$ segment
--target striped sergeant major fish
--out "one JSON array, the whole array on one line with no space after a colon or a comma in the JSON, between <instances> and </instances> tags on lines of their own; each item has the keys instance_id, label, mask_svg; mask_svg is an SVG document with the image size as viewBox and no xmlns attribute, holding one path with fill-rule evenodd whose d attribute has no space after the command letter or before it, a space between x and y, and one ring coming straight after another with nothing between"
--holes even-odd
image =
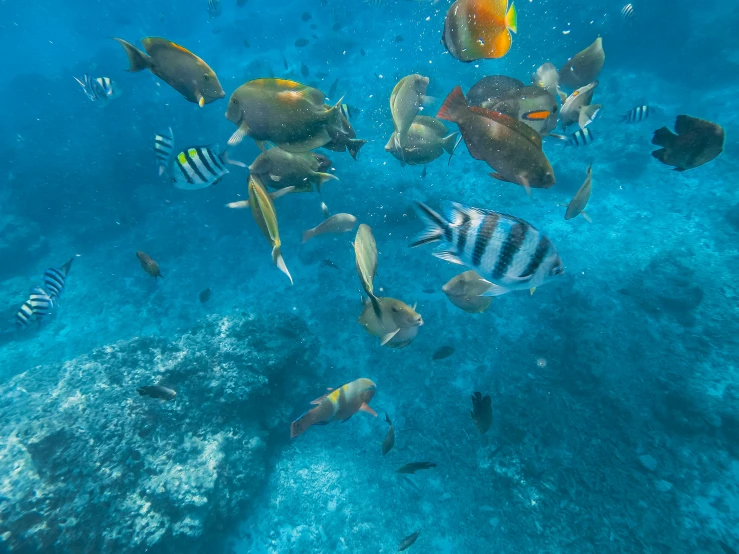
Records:
<instances>
[{"instance_id":1,"label":"striped sergeant major fish","mask_svg":"<svg viewBox=\"0 0 739 554\"><path fill-rule=\"evenodd\" d=\"M217 17L221 15L222 11L222 7L221 0L208 0L208 13L211 18Z\"/></svg>"},{"instance_id":2,"label":"striped sergeant major fish","mask_svg":"<svg viewBox=\"0 0 739 554\"><path fill-rule=\"evenodd\" d=\"M45 271L44 276L44 282L45 290L48 291L50 297L53 299L60 297L64 289L66 279L74 259L73 257L60 268L50 268Z\"/></svg>"},{"instance_id":3,"label":"striped sergeant major fish","mask_svg":"<svg viewBox=\"0 0 739 554\"><path fill-rule=\"evenodd\" d=\"M566 141L566 146L585 146L591 144L595 139L595 133L588 128L583 129L579 129L574 133L570 135L562 138Z\"/></svg>"},{"instance_id":4,"label":"striped sergeant major fish","mask_svg":"<svg viewBox=\"0 0 739 554\"><path fill-rule=\"evenodd\" d=\"M101 106L107 104L108 100L115 98L120 95L118 90L112 80L106 77L93 78L88 75L84 75L83 79L73 78L79 83L87 97L92 101L97 103Z\"/></svg>"},{"instance_id":5,"label":"striped sergeant major fish","mask_svg":"<svg viewBox=\"0 0 739 554\"><path fill-rule=\"evenodd\" d=\"M246 167L244 163L228 159L226 151L218 154L209 146L197 146L188 148L175 155L173 134L170 127L168 134L162 133L155 135L155 151L160 175L167 173L171 179L175 187L184 190L195 190L202 189L219 182L229 172L225 165L229 164L241 167Z\"/></svg>"},{"instance_id":6,"label":"striped sergeant major fish","mask_svg":"<svg viewBox=\"0 0 739 554\"><path fill-rule=\"evenodd\" d=\"M51 313L55 306L53 298L46 293L41 287L34 287L31 291L29 298L24 303L16 314L16 325L21 328L26 328L39 319Z\"/></svg>"},{"instance_id":7,"label":"striped sergeant major fish","mask_svg":"<svg viewBox=\"0 0 739 554\"><path fill-rule=\"evenodd\" d=\"M647 105L643 105L634 108L622 116L622 123L634 123L643 121L647 119L651 113L651 109Z\"/></svg>"},{"instance_id":8,"label":"striped sergeant major fish","mask_svg":"<svg viewBox=\"0 0 739 554\"><path fill-rule=\"evenodd\" d=\"M632 4L628 3L622 8L621 13L624 20L627 21L634 17L634 9Z\"/></svg>"},{"instance_id":9,"label":"striped sergeant major fish","mask_svg":"<svg viewBox=\"0 0 739 554\"><path fill-rule=\"evenodd\" d=\"M426 225L425 230L415 237L410 246L414 247L433 242L441 241L443 246L432 253L438 258L474 269L484 279L490 282L490 288L481 296L498 296L514 290L529 289L532 293L535 288L562 274L565 269L555 246L548 238L527 222L512 216L488 210L464 206L454 202L442 203L446 217L440 215L420 201L417 205L417 213Z\"/></svg>"}]
</instances>

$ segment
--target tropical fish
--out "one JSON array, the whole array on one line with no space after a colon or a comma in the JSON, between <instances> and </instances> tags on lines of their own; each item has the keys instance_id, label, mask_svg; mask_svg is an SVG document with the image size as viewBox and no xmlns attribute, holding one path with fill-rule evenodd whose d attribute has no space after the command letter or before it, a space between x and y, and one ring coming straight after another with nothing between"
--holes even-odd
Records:
<instances>
[{"instance_id":1,"label":"tropical fish","mask_svg":"<svg viewBox=\"0 0 739 554\"><path fill-rule=\"evenodd\" d=\"M66 280L72 264L75 258L71 258L60 268L50 268L45 271L44 276L44 286L49 295L52 299L60 297L64 289Z\"/></svg>"},{"instance_id":2,"label":"tropical fish","mask_svg":"<svg viewBox=\"0 0 739 554\"><path fill-rule=\"evenodd\" d=\"M588 128L584 129L585 130L580 129L568 136L563 137L566 141L566 146L585 146L590 144L594 141L596 137L595 133Z\"/></svg>"},{"instance_id":3,"label":"tropical fish","mask_svg":"<svg viewBox=\"0 0 739 554\"><path fill-rule=\"evenodd\" d=\"M387 413L386 414L386 422L388 423L389 427L387 434L382 446L382 455L385 455L392 450L395 440L395 430L393 425Z\"/></svg>"},{"instance_id":4,"label":"tropical fish","mask_svg":"<svg viewBox=\"0 0 739 554\"><path fill-rule=\"evenodd\" d=\"M354 160L357 160L358 151L368 142L365 140L356 138L356 133L349 120L350 114L350 108L345 104L340 104L341 111L339 119L339 125L333 125L326 128L332 140L322 147L333 151L341 152L348 151Z\"/></svg>"},{"instance_id":5,"label":"tropical fish","mask_svg":"<svg viewBox=\"0 0 739 554\"><path fill-rule=\"evenodd\" d=\"M107 105L108 101L119 96L120 92L112 81L107 77L103 77L93 78L88 75L84 75L83 79L74 78L82 88L84 93L91 101L96 103L102 107Z\"/></svg>"},{"instance_id":6,"label":"tropical fish","mask_svg":"<svg viewBox=\"0 0 739 554\"><path fill-rule=\"evenodd\" d=\"M339 270L340 268L334 263L329 259L325 259L320 263L325 266L330 267L334 269Z\"/></svg>"},{"instance_id":7,"label":"tropical fish","mask_svg":"<svg viewBox=\"0 0 739 554\"><path fill-rule=\"evenodd\" d=\"M260 178L261 182L271 188L281 189L288 187L295 187L294 192L320 192L323 184L330 180L338 180L337 176L321 171L330 167L331 162L326 158L313 152L297 153L288 152L280 148L275 147L262 152L249 167L250 173ZM323 163L324 158L329 164Z\"/></svg>"},{"instance_id":8,"label":"tropical fish","mask_svg":"<svg viewBox=\"0 0 739 554\"><path fill-rule=\"evenodd\" d=\"M289 80L269 78L251 80L238 88L231 96L226 114L227 119L237 125L238 129L229 140L229 145L239 144L245 136L249 136L259 143L268 141L285 150L292 152L306 152L325 145L332 140L329 129L342 129L340 99L333 107L328 107L324 104L325 96L320 90Z\"/></svg>"},{"instance_id":9,"label":"tropical fish","mask_svg":"<svg viewBox=\"0 0 739 554\"><path fill-rule=\"evenodd\" d=\"M470 413L476 428L480 434L484 434L488 431L492 424L492 416L491 397L487 395L483 397L480 392L475 392L471 397L473 408Z\"/></svg>"},{"instance_id":10,"label":"tropical fish","mask_svg":"<svg viewBox=\"0 0 739 554\"><path fill-rule=\"evenodd\" d=\"M304 243L316 236L327 234L337 234L352 231L358 219L352 215L345 213L339 213L330 217L314 228L304 231L302 237L302 242Z\"/></svg>"},{"instance_id":11,"label":"tropical fish","mask_svg":"<svg viewBox=\"0 0 739 554\"><path fill-rule=\"evenodd\" d=\"M586 221L592 224L592 220L584 210L590 198L592 190L592 163L587 170L586 179L568 205L565 215L565 220L569 220L581 214Z\"/></svg>"},{"instance_id":12,"label":"tropical fish","mask_svg":"<svg viewBox=\"0 0 739 554\"><path fill-rule=\"evenodd\" d=\"M146 396L167 401L173 400L177 394L173 389L159 385L155 385L151 386L146 386L138 387L137 390L138 394L142 396Z\"/></svg>"},{"instance_id":13,"label":"tropical fish","mask_svg":"<svg viewBox=\"0 0 739 554\"><path fill-rule=\"evenodd\" d=\"M315 407L302 415L291 424L291 439L299 436L312 425L324 425L334 421L346 421L359 411L365 412L377 418L376 412L368 405L376 391L376 384L367 378L361 378L344 385L311 402Z\"/></svg>"},{"instance_id":14,"label":"tropical fish","mask_svg":"<svg viewBox=\"0 0 739 554\"><path fill-rule=\"evenodd\" d=\"M354 106L352 106L345 103L341 105L342 113L346 119L350 120L356 118L360 113L362 111Z\"/></svg>"},{"instance_id":15,"label":"tropical fish","mask_svg":"<svg viewBox=\"0 0 739 554\"><path fill-rule=\"evenodd\" d=\"M643 106L638 106L632 109L622 116L622 122L629 123L634 123L643 121L648 118L651 113L651 109L646 105L641 105Z\"/></svg>"},{"instance_id":16,"label":"tropical fish","mask_svg":"<svg viewBox=\"0 0 739 554\"><path fill-rule=\"evenodd\" d=\"M295 42L294 45L299 48L307 46L310 42L306 39L302 38L298 38Z\"/></svg>"},{"instance_id":17,"label":"tropical fish","mask_svg":"<svg viewBox=\"0 0 739 554\"><path fill-rule=\"evenodd\" d=\"M499 112L529 126L542 136L548 135L557 125L559 108L556 98L543 89L536 86L525 86L504 93L483 103L481 107L494 112Z\"/></svg>"},{"instance_id":18,"label":"tropical fish","mask_svg":"<svg viewBox=\"0 0 739 554\"><path fill-rule=\"evenodd\" d=\"M324 219L328 219L331 215L331 213L328 208L326 204L323 201L321 204L321 209Z\"/></svg>"},{"instance_id":19,"label":"tropical fish","mask_svg":"<svg viewBox=\"0 0 739 554\"><path fill-rule=\"evenodd\" d=\"M555 98L563 102L566 98L566 94L559 90L559 74L555 66L550 62L546 62L539 67L536 72L532 74L532 84L539 87L548 92Z\"/></svg>"},{"instance_id":20,"label":"tropical fish","mask_svg":"<svg viewBox=\"0 0 739 554\"><path fill-rule=\"evenodd\" d=\"M425 179L425 178L427 175L427 167L424 165L421 175L421 179ZM457 142L455 145L455 149L456 148L456 144L458 144Z\"/></svg>"},{"instance_id":21,"label":"tropical fish","mask_svg":"<svg viewBox=\"0 0 739 554\"><path fill-rule=\"evenodd\" d=\"M449 134L445 125L439 120L433 117L418 115L414 119L412 124L407 133L402 152L398 145L397 132L394 132L384 149L389 152L404 165L406 164L413 165L427 164L441 156L445 150L451 156L454 152L458 132Z\"/></svg>"},{"instance_id":22,"label":"tropical fish","mask_svg":"<svg viewBox=\"0 0 739 554\"><path fill-rule=\"evenodd\" d=\"M621 9L621 13L624 20L627 21L633 18L634 16L634 11L632 3L628 3Z\"/></svg>"},{"instance_id":23,"label":"tropical fish","mask_svg":"<svg viewBox=\"0 0 739 554\"><path fill-rule=\"evenodd\" d=\"M210 18L212 18L220 16L222 12L222 7L221 0L208 0L208 13Z\"/></svg>"},{"instance_id":24,"label":"tropical fish","mask_svg":"<svg viewBox=\"0 0 739 554\"><path fill-rule=\"evenodd\" d=\"M594 89L599 85L598 81L594 81L582 87L575 91L566 99L561 108L560 113L560 120L563 130L577 122L582 131L588 126L602 106L597 104L591 105L592 100L594 93Z\"/></svg>"},{"instance_id":25,"label":"tropical fish","mask_svg":"<svg viewBox=\"0 0 739 554\"><path fill-rule=\"evenodd\" d=\"M354 243L356 269L363 289L373 303L374 304L377 298L374 293L373 284L374 279L377 272L378 260L378 255L376 243L370 227L365 224L360 224L357 231ZM377 309L379 314L379 305Z\"/></svg>"},{"instance_id":26,"label":"tropical fish","mask_svg":"<svg viewBox=\"0 0 739 554\"><path fill-rule=\"evenodd\" d=\"M28 299L23 304L16 314L15 320L17 326L23 328L27 327L32 323L51 313L55 307L54 299L40 287L32 288Z\"/></svg>"},{"instance_id":27,"label":"tropical fish","mask_svg":"<svg viewBox=\"0 0 739 554\"><path fill-rule=\"evenodd\" d=\"M453 347L446 345L439 348L433 353L432 358L435 361L447 358L451 356L456 351Z\"/></svg>"},{"instance_id":28,"label":"tropical fish","mask_svg":"<svg viewBox=\"0 0 739 554\"><path fill-rule=\"evenodd\" d=\"M281 254L281 243L278 226L277 218L272 198L270 197L260 179L255 175L250 175L248 184L250 207L255 221L272 247L272 258L274 265L287 276L293 285L293 280L286 266Z\"/></svg>"},{"instance_id":29,"label":"tropical fish","mask_svg":"<svg viewBox=\"0 0 739 554\"><path fill-rule=\"evenodd\" d=\"M402 35L397 35L394 40L394 42L399 43L404 41L404 39Z\"/></svg>"},{"instance_id":30,"label":"tropical fish","mask_svg":"<svg viewBox=\"0 0 739 554\"><path fill-rule=\"evenodd\" d=\"M511 32L517 33L517 13L513 3L508 6L507 0L456 0L449 8L446 15L442 42L451 55L460 61L469 62L481 59L501 58L507 54L511 47L512 41Z\"/></svg>"},{"instance_id":31,"label":"tropical fish","mask_svg":"<svg viewBox=\"0 0 739 554\"><path fill-rule=\"evenodd\" d=\"M312 19L312 15L308 12L303 12L301 19L304 22L306 22Z\"/></svg>"},{"instance_id":32,"label":"tropical fish","mask_svg":"<svg viewBox=\"0 0 739 554\"><path fill-rule=\"evenodd\" d=\"M432 468L437 467L435 463L427 462L414 462L401 466L397 471L397 473L406 474L414 474L420 470L427 470Z\"/></svg>"},{"instance_id":33,"label":"tropical fish","mask_svg":"<svg viewBox=\"0 0 739 554\"><path fill-rule=\"evenodd\" d=\"M716 158L723 150L725 134L723 128L719 125L710 121L692 117L687 115L678 115L675 124L675 134L666 127L661 128L654 132L652 144L663 147L652 152L653 157L667 165L674 166L675 171L684 171L698 167Z\"/></svg>"},{"instance_id":34,"label":"tropical fish","mask_svg":"<svg viewBox=\"0 0 739 554\"><path fill-rule=\"evenodd\" d=\"M295 192L303 192L301 191L296 191L295 186L290 186L273 191L268 193L269 196L273 201L286 195ZM249 200L241 200L226 204L226 207L233 209L242 209L249 208L251 204ZM263 184L260 179L260 183Z\"/></svg>"},{"instance_id":35,"label":"tropical fish","mask_svg":"<svg viewBox=\"0 0 739 554\"><path fill-rule=\"evenodd\" d=\"M482 296L491 286L491 282L484 279L474 270L469 270L450 279L442 288L442 290L453 304L463 310L469 313L480 313L486 311L490 306L492 302L492 297Z\"/></svg>"},{"instance_id":36,"label":"tropical fish","mask_svg":"<svg viewBox=\"0 0 739 554\"><path fill-rule=\"evenodd\" d=\"M404 538L400 542L398 548L399 552L407 550L411 546L415 543L420 534L420 530L419 530Z\"/></svg>"},{"instance_id":37,"label":"tropical fish","mask_svg":"<svg viewBox=\"0 0 739 554\"><path fill-rule=\"evenodd\" d=\"M523 82L517 79L503 75L493 75L484 77L474 84L469 90L467 96L467 101L469 105L483 107L494 101L506 93L517 90L526 86Z\"/></svg>"},{"instance_id":38,"label":"tropical fish","mask_svg":"<svg viewBox=\"0 0 739 554\"><path fill-rule=\"evenodd\" d=\"M163 275L161 275L159 265L150 256L145 253L141 251L137 251L136 254L137 257L140 262L142 268L150 275L156 278L163 277Z\"/></svg>"},{"instance_id":39,"label":"tropical fish","mask_svg":"<svg viewBox=\"0 0 739 554\"><path fill-rule=\"evenodd\" d=\"M422 316L415 311L415 306L411 307L399 300L385 297L376 297L372 300L365 302L364 309L358 320L367 332L381 340L381 345L399 349L408 346L416 337L419 327L423 325Z\"/></svg>"},{"instance_id":40,"label":"tropical fish","mask_svg":"<svg viewBox=\"0 0 739 554\"><path fill-rule=\"evenodd\" d=\"M442 240L442 248L435 251L433 255L443 260L473 268L482 276L492 282L482 296L498 296L513 290L533 289L562 274L564 269L556 248L549 239L530 224L518 218L497 212L464 206L454 202L443 202L446 217L442 217L420 201L417 205L417 211L427 228L419 234L410 245L413 247Z\"/></svg>"},{"instance_id":41,"label":"tropical fish","mask_svg":"<svg viewBox=\"0 0 739 554\"><path fill-rule=\"evenodd\" d=\"M199 295L199 299L201 303L205 303L208 302L212 295L212 291L210 288L206 288L201 291Z\"/></svg>"},{"instance_id":42,"label":"tropical fish","mask_svg":"<svg viewBox=\"0 0 739 554\"><path fill-rule=\"evenodd\" d=\"M424 100L427 87L429 83L429 79L418 74L413 74L403 78L395 85L390 98L390 107L394 125L396 148L400 149L404 146L407 134Z\"/></svg>"},{"instance_id":43,"label":"tropical fish","mask_svg":"<svg viewBox=\"0 0 739 554\"><path fill-rule=\"evenodd\" d=\"M303 77L307 77L310 75L310 71L308 67L303 63L301 61L301 74Z\"/></svg>"},{"instance_id":44,"label":"tropical fish","mask_svg":"<svg viewBox=\"0 0 739 554\"><path fill-rule=\"evenodd\" d=\"M529 188L548 188L555 184L554 170L542 150L542 143L540 135L528 126L508 116L478 107L468 107L461 87L457 86L448 96L437 115L438 118L457 123L470 154L476 159L484 161L497 172L490 175L499 180L520 184L529 192Z\"/></svg>"},{"instance_id":45,"label":"tropical fish","mask_svg":"<svg viewBox=\"0 0 739 554\"><path fill-rule=\"evenodd\" d=\"M285 57L283 55L283 65L285 70L287 70L289 66L287 61Z\"/></svg>"},{"instance_id":46,"label":"tropical fish","mask_svg":"<svg viewBox=\"0 0 739 554\"><path fill-rule=\"evenodd\" d=\"M136 72L148 69L155 75L175 89L186 99L202 107L225 96L224 92L214 71L201 59L181 46L162 38L154 37L147 37L141 40L146 50L147 55L123 39L115 38L124 49L128 57L130 66L128 71Z\"/></svg>"},{"instance_id":47,"label":"tropical fish","mask_svg":"<svg viewBox=\"0 0 739 554\"><path fill-rule=\"evenodd\" d=\"M605 56L601 37L598 37L589 47L572 57L559 71L559 79L561 84L570 88L575 89L585 86L598 78L605 61Z\"/></svg>"}]
</instances>

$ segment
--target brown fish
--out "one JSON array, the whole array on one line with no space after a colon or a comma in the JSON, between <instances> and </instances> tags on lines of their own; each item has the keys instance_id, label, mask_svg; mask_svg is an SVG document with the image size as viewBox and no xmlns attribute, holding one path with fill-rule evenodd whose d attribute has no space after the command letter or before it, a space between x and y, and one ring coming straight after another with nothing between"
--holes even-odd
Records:
<instances>
[{"instance_id":1,"label":"brown fish","mask_svg":"<svg viewBox=\"0 0 739 554\"><path fill-rule=\"evenodd\" d=\"M159 385L155 385L151 386L144 386L136 388L140 396L146 396L167 401L174 399L178 393L172 389Z\"/></svg>"},{"instance_id":2,"label":"brown fish","mask_svg":"<svg viewBox=\"0 0 739 554\"><path fill-rule=\"evenodd\" d=\"M484 77L472 86L467 93L467 101L469 105L482 107L509 92L522 88L526 85L521 81L517 79L503 75L494 75Z\"/></svg>"},{"instance_id":3,"label":"brown fish","mask_svg":"<svg viewBox=\"0 0 739 554\"><path fill-rule=\"evenodd\" d=\"M341 128L341 100L332 107L328 107L324 104L325 96L320 90L289 80L270 78L251 80L238 88L231 96L225 117L239 127L228 141L229 145L239 144L246 135L260 143L268 140L284 150L292 152L306 152L325 145L332 140L329 129Z\"/></svg>"},{"instance_id":4,"label":"brown fish","mask_svg":"<svg viewBox=\"0 0 739 554\"><path fill-rule=\"evenodd\" d=\"M316 236L327 234L338 234L352 231L357 221L356 217L350 214L344 213L340 213L331 216L314 228L304 231L302 238L302 242L304 243Z\"/></svg>"},{"instance_id":5,"label":"brown fish","mask_svg":"<svg viewBox=\"0 0 739 554\"><path fill-rule=\"evenodd\" d=\"M492 297L480 296L490 289L492 283L484 279L472 269L454 277L443 286L442 290L453 304L463 310L469 313L480 313L485 311L491 306Z\"/></svg>"},{"instance_id":6,"label":"brown fish","mask_svg":"<svg viewBox=\"0 0 739 554\"><path fill-rule=\"evenodd\" d=\"M590 198L592 190L592 163L588 168L586 178L580 188L567 206L567 209L565 215L565 220L569 220L581 214L586 221L592 224L592 220L584 210Z\"/></svg>"},{"instance_id":7,"label":"brown fish","mask_svg":"<svg viewBox=\"0 0 739 554\"><path fill-rule=\"evenodd\" d=\"M598 37L589 47L572 57L559 71L559 82L565 86L574 89L580 88L597 79L603 67L605 60L605 56L601 37Z\"/></svg>"},{"instance_id":8,"label":"brown fish","mask_svg":"<svg viewBox=\"0 0 739 554\"><path fill-rule=\"evenodd\" d=\"M292 153L276 147L263 151L249 167L250 173L259 177L262 183L271 188L280 189L288 187L295 187L294 192L311 192L315 190L320 193L322 184L330 180L338 180L335 175L320 171L328 158L311 152L299 153ZM330 166L330 159L327 164Z\"/></svg>"},{"instance_id":9,"label":"brown fish","mask_svg":"<svg viewBox=\"0 0 739 554\"><path fill-rule=\"evenodd\" d=\"M368 333L380 339L381 345L399 349L408 346L416 337L419 327L423 325L422 316L415 311L415 306L411 307L397 299L381 297L375 297L376 310L373 302L367 301L363 311L358 320Z\"/></svg>"},{"instance_id":10,"label":"brown fish","mask_svg":"<svg viewBox=\"0 0 739 554\"><path fill-rule=\"evenodd\" d=\"M400 542L398 548L399 552L407 550L411 546L415 543L420 534L420 530L419 530L404 538Z\"/></svg>"},{"instance_id":11,"label":"brown fish","mask_svg":"<svg viewBox=\"0 0 739 554\"><path fill-rule=\"evenodd\" d=\"M356 133L349 120L349 107L345 104L341 104L341 113L338 126L328 126L327 130L332 140L324 145L323 148L338 152L348 151L354 160L357 160L358 151L368 142L365 140L356 138Z\"/></svg>"},{"instance_id":12,"label":"brown fish","mask_svg":"<svg viewBox=\"0 0 739 554\"><path fill-rule=\"evenodd\" d=\"M139 260L142 267L148 274L156 278L163 277L160 272L160 269L157 263L150 256L145 253L141 251L137 251L136 255Z\"/></svg>"},{"instance_id":13,"label":"brown fish","mask_svg":"<svg viewBox=\"0 0 739 554\"><path fill-rule=\"evenodd\" d=\"M155 75L171 86L190 102L197 103L200 107L226 96L214 71L200 58L181 46L162 38L154 37L146 37L141 41L146 50L146 54L124 40L118 38L114 38L124 49L128 57L130 66L128 71L136 72L148 69Z\"/></svg>"},{"instance_id":14,"label":"brown fish","mask_svg":"<svg viewBox=\"0 0 739 554\"><path fill-rule=\"evenodd\" d=\"M212 295L212 290L209 288L205 288L207 289L202 290L199 295L199 299L201 303L205 303L210 299Z\"/></svg>"},{"instance_id":15,"label":"brown fish","mask_svg":"<svg viewBox=\"0 0 739 554\"><path fill-rule=\"evenodd\" d=\"M723 150L725 134L723 128L715 123L685 115L677 115L675 126L676 135L665 126L655 132L651 143L663 147L652 152L653 157L667 165L674 166L675 171L684 171L698 167L716 158Z\"/></svg>"},{"instance_id":16,"label":"brown fish","mask_svg":"<svg viewBox=\"0 0 739 554\"><path fill-rule=\"evenodd\" d=\"M251 175L249 178L249 197L250 207L255 221L272 247L272 258L274 265L287 276L293 285L293 280L286 266L281 254L281 243L278 226L276 213L272 199L257 176Z\"/></svg>"},{"instance_id":17,"label":"brown fish","mask_svg":"<svg viewBox=\"0 0 739 554\"><path fill-rule=\"evenodd\" d=\"M473 408L470 412L474 423L479 433L482 434L486 433L492 425L492 416L491 397L486 395L484 398L480 392L475 392L471 397Z\"/></svg>"},{"instance_id":18,"label":"brown fish","mask_svg":"<svg viewBox=\"0 0 739 554\"><path fill-rule=\"evenodd\" d=\"M414 474L420 470L426 470L437 467L435 463L427 462L413 462L400 467L397 471L397 473L406 474Z\"/></svg>"},{"instance_id":19,"label":"brown fish","mask_svg":"<svg viewBox=\"0 0 739 554\"><path fill-rule=\"evenodd\" d=\"M556 182L551 164L543 152L541 137L531 128L508 116L478 107L468 107L461 87L457 86L448 96L437 115L441 119L457 123L470 153L475 159L482 160L497 172L490 175L497 179L522 185L529 192L530 188L549 188Z\"/></svg>"},{"instance_id":20,"label":"brown fish","mask_svg":"<svg viewBox=\"0 0 739 554\"><path fill-rule=\"evenodd\" d=\"M420 165L429 163L442 155L445 150L450 156L454 153L456 140L458 133L449 134L445 125L439 120L433 117L418 115L414 120L407 134L402 151L398 146L398 140L394 132L384 149L389 152L404 165Z\"/></svg>"},{"instance_id":21,"label":"brown fish","mask_svg":"<svg viewBox=\"0 0 739 554\"><path fill-rule=\"evenodd\" d=\"M395 440L395 432L394 427L387 413L386 414L386 422L388 423L389 427L387 434L382 446L382 455L386 455L393 448Z\"/></svg>"}]
</instances>

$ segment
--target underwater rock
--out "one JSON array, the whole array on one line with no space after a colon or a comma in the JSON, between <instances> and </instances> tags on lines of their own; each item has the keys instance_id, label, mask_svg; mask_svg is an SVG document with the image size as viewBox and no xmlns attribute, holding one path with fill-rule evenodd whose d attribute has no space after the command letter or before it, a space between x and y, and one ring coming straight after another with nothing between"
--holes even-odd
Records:
<instances>
[{"instance_id":1,"label":"underwater rock","mask_svg":"<svg viewBox=\"0 0 739 554\"><path fill-rule=\"evenodd\" d=\"M285 415L297 401L292 395L299 391L298 380L312 379L317 347L303 320L291 315L258 317L209 317L201 325L176 339L136 338L111 344L69 361L31 369L0 385L0 499L0 535L12 552L160 552L205 551L205 543L243 514L267 476L268 444L285 441L290 427ZM137 395L137 386L163 384L178 391L176 399L169 402ZM294 340L277 331L289 325L302 339Z\"/></svg>"},{"instance_id":2,"label":"underwater rock","mask_svg":"<svg viewBox=\"0 0 739 554\"><path fill-rule=\"evenodd\" d=\"M46 238L42 236L38 225L33 221L14 215L0 215L0 259L10 262L0 264L0 279L16 275L26 266L35 262L48 251L48 244Z\"/></svg>"}]
</instances>

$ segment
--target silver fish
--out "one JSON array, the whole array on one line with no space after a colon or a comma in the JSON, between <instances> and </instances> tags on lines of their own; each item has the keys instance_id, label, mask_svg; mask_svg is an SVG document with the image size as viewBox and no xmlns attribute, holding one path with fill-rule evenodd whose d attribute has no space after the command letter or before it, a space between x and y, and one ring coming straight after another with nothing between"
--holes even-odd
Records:
<instances>
[{"instance_id":1,"label":"silver fish","mask_svg":"<svg viewBox=\"0 0 739 554\"><path fill-rule=\"evenodd\" d=\"M105 77L93 78L88 75L84 75L83 79L74 78L82 88L86 96L92 101L101 106L107 105L108 100L118 97L119 93L115 85L109 78Z\"/></svg>"}]
</instances>

